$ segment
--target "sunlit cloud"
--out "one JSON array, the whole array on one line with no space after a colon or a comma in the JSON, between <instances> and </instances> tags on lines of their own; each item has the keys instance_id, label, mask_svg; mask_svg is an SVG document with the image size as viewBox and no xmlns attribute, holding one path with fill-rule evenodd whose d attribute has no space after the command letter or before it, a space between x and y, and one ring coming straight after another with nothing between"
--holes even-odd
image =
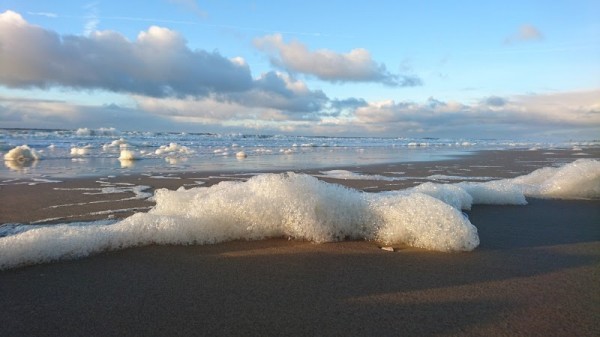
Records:
<instances>
[{"instance_id":1,"label":"sunlit cloud","mask_svg":"<svg viewBox=\"0 0 600 337\"><path fill-rule=\"evenodd\" d=\"M322 80L333 82L375 82L390 86L413 86L420 85L421 81L418 77L412 76L392 74L387 70L385 65L374 62L368 50L361 48L354 49L347 53L338 53L325 49L311 51L303 44L297 41L286 43L281 34L272 34L254 40L255 47L269 54L271 63L275 66L294 73L299 73L314 76Z\"/></svg>"},{"instance_id":2,"label":"sunlit cloud","mask_svg":"<svg viewBox=\"0 0 600 337\"><path fill-rule=\"evenodd\" d=\"M0 14L0 41L3 47L0 51L0 84L11 88L47 88L58 86L80 89L100 89L114 92L140 94L159 97L172 96L203 96L214 92L223 93L247 90L252 87L252 80L248 66L222 56L218 53L189 49L184 38L178 33L166 28L152 26L139 34L136 40L130 41L121 34L111 31L93 31L87 36L60 35L54 32L27 23L18 13L8 11Z\"/></svg>"},{"instance_id":3,"label":"sunlit cloud","mask_svg":"<svg viewBox=\"0 0 600 337\"><path fill-rule=\"evenodd\" d=\"M456 135L466 131L483 136L488 136L511 132L523 135L529 132L546 132L563 128L578 128L592 132L600 130L600 90L536 95L524 95L508 97L491 96L472 104L456 102L445 102L431 98L426 102L395 102L391 100L370 103L355 110L355 123L388 134L395 131L400 133L405 132L427 135Z\"/></svg>"}]
</instances>

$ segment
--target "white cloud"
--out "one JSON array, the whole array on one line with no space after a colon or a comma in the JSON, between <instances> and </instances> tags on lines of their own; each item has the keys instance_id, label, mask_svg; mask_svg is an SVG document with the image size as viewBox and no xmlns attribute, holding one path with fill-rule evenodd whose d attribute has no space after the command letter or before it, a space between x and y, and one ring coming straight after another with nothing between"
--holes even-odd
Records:
<instances>
[{"instance_id":1,"label":"white cloud","mask_svg":"<svg viewBox=\"0 0 600 337\"><path fill-rule=\"evenodd\" d=\"M373 60L370 54L366 49L358 48L344 54L337 53L326 49L311 51L304 45L297 41L285 43L281 34L274 34L255 39L254 44L257 48L270 54L272 64L293 73L300 73L315 76L322 80L334 82L377 82L392 86L411 86L420 85L421 81L417 77L396 75L389 72L383 64L379 64Z\"/></svg>"},{"instance_id":2,"label":"white cloud","mask_svg":"<svg viewBox=\"0 0 600 337\"><path fill-rule=\"evenodd\" d=\"M116 92L139 94L158 97L173 96L204 96L214 92L224 93L248 90L252 87L252 78L248 66L224 57L217 53L200 50L191 50L187 47L186 42L177 32L164 28L153 26L146 31L140 33L135 41L129 41L123 35L111 31L91 32L89 36L60 36L54 32L27 23L18 13L7 11L0 14L0 58L0 85L16 88L38 87L43 88L58 86L82 89L101 89Z\"/></svg>"}]
</instances>

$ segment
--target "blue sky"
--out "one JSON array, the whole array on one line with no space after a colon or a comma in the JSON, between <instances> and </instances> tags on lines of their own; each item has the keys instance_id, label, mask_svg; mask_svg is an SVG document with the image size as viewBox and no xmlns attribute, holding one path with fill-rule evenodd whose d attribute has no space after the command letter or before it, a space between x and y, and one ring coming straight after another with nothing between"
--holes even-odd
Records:
<instances>
[{"instance_id":1,"label":"blue sky","mask_svg":"<svg viewBox=\"0 0 600 337\"><path fill-rule=\"evenodd\" d=\"M0 117L2 127L115 127L122 130L137 129L173 131L406 136L417 137L571 138L600 138L600 3L593 1L224 1L165 0L161 1L0 1Z\"/></svg>"}]
</instances>

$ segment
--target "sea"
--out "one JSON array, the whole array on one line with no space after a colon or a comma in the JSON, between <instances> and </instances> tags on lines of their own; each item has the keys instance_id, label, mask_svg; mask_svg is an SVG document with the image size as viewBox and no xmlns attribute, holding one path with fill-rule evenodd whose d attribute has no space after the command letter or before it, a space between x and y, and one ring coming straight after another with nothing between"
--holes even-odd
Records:
<instances>
[{"instance_id":1,"label":"sea","mask_svg":"<svg viewBox=\"0 0 600 337\"><path fill-rule=\"evenodd\" d=\"M57 177L79 177L109 175L95 180L98 185L93 194L117 193L125 197L120 200L143 199L154 202L154 206L123 219L108 215L103 221L73 222L65 218L33 223L0 223L0 270L87 256L107 251L154 244L174 245L211 244L234 240L259 240L267 238L284 238L322 243L351 239L372 241L391 247L401 245L443 252L474 251L480 243L476 223L471 223L467 213L473 205L527 205L527 198L586 199L600 200L600 160L585 157L553 167L541 167L528 174L512 178L487 178L483 181L464 181L453 183L426 182L407 189L370 193L327 182L314 175L295 171L299 169L352 166L380 163L436 160L491 149L550 149L565 148L584 155L587 147L599 147L598 141L557 143L486 139L307 137L276 135L157 133L82 128L75 130L0 129L0 153L4 158L4 165L0 170L0 183L17 184L22 179L49 182L56 189L64 189ZM200 171L258 171L244 179L224 182L207 187L199 186L174 190L160 189L147 193L148 186L138 186L132 183L113 183L107 178L139 172L196 172ZM330 177L369 179L395 179L388 177L364 175L338 169L324 172ZM62 205L58 199L56 207L85 205L81 203ZM260 173L260 171L291 170L283 173Z\"/></svg>"},{"instance_id":2,"label":"sea","mask_svg":"<svg viewBox=\"0 0 600 337\"><path fill-rule=\"evenodd\" d=\"M455 139L437 138L329 137L274 135L193 133L121 131L114 128L81 128L74 130L28 129L0 129L0 155L4 157L15 147L26 145L36 157L23 160L5 160L0 169L0 177L9 178L50 176L55 177L84 177L152 172L205 172L294 170L333 167L356 166L372 164L437 160L481 150L520 148L566 148L600 146L600 141L562 142L519 141L508 139L473 139L467 138Z\"/></svg>"}]
</instances>

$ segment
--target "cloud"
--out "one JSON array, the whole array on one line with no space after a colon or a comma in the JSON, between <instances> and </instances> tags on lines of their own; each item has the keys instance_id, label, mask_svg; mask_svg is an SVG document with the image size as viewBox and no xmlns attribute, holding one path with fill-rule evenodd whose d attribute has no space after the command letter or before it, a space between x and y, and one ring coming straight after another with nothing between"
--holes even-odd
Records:
<instances>
[{"instance_id":1,"label":"cloud","mask_svg":"<svg viewBox=\"0 0 600 337\"><path fill-rule=\"evenodd\" d=\"M537 28L532 25L528 24L524 24L519 27L518 31L505 39L505 44L511 44L516 42L533 41L538 41L543 39L543 35Z\"/></svg>"},{"instance_id":2,"label":"cloud","mask_svg":"<svg viewBox=\"0 0 600 337\"><path fill-rule=\"evenodd\" d=\"M509 137L530 135L534 133L555 132L562 129L592 130L591 134L600 130L600 90L558 93L539 95L524 95L507 98L492 96L473 104L466 104L458 102L445 102L432 98L423 103L411 102L395 102L391 100L372 102L355 110L354 124L362 126L366 132L376 132L387 134L432 136L475 137Z\"/></svg>"},{"instance_id":3,"label":"cloud","mask_svg":"<svg viewBox=\"0 0 600 337\"><path fill-rule=\"evenodd\" d=\"M329 100L325 93L319 90L310 90L305 83L282 73L276 72L269 72L262 75L255 80L253 89L245 92L234 93L227 95L228 99L235 101L249 107L263 107L276 109L284 111L287 115L300 115L304 118L308 118L309 114L314 113L318 113Z\"/></svg>"},{"instance_id":4,"label":"cloud","mask_svg":"<svg viewBox=\"0 0 600 337\"><path fill-rule=\"evenodd\" d=\"M254 44L256 48L271 55L271 64L293 73L300 73L314 76L320 79L331 82L376 82L391 86L415 86L421 84L421 80L415 76L399 75L390 73L383 64L379 64L373 60L370 54L366 49L358 48L344 54L325 49L315 51L311 51L304 45L297 41L285 43L281 34L274 34L255 39Z\"/></svg>"},{"instance_id":5,"label":"cloud","mask_svg":"<svg viewBox=\"0 0 600 337\"><path fill-rule=\"evenodd\" d=\"M236 120L275 121L317 120L323 109L329 102L328 97L321 91L310 91L303 82L291 78L287 75L275 72L270 72L264 74L255 80L253 88L244 92L232 93L225 95L212 95L208 97L197 98L189 97L184 99L170 98L157 98L138 96L134 97L141 109L160 115L185 117L199 121L221 121L230 123Z\"/></svg>"},{"instance_id":6,"label":"cloud","mask_svg":"<svg viewBox=\"0 0 600 337\"><path fill-rule=\"evenodd\" d=\"M87 12L86 17L85 15L86 22L84 26L84 35L88 36L93 32L97 30L100 20L98 16L98 2L93 2L84 6L84 8Z\"/></svg>"},{"instance_id":7,"label":"cloud","mask_svg":"<svg viewBox=\"0 0 600 337\"><path fill-rule=\"evenodd\" d=\"M182 130L182 125L172 118L158 115L154 115L142 110L122 107L112 104L97 106L80 105L58 100L48 100L28 99L0 96L0 120L2 120L2 127L10 128L15 127L62 129L76 129L80 127L98 128L103 127L114 127L120 130L150 130L155 131L174 130Z\"/></svg>"},{"instance_id":8,"label":"cloud","mask_svg":"<svg viewBox=\"0 0 600 337\"><path fill-rule=\"evenodd\" d=\"M491 138L507 139L524 138L533 139L547 135L584 139L595 139L600 132L600 90L503 97L493 96L481 99L471 104L437 99L432 97L422 102L388 100L375 102L367 102L358 98L323 100L318 110L296 111L281 109L278 103L253 105L243 100L224 99L214 94L204 97L152 97L140 95L131 96L135 104L129 108L111 105L85 106L62 101L0 97L0 117L3 127L41 127L50 128L113 127L123 130L134 128L138 130L226 132L247 132L251 129L259 133L286 133L302 135L379 136L404 137ZM292 97L296 97L302 89L301 85L276 72L262 77L279 76L287 87L297 91ZM283 102L287 92L273 84L263 95L279 96ZM497 104L500 99L504 103L501 107ZM308 90L306 96L316 94Z\"/></svg>"},{"instance_id":9,"label":"cloud","mask_svg":"<svg viewBox=\"0 0 600 337\"><path fill-rule=\"evenodd\" d=\"M482 103L491 107L501 107L508 103L508 101L504 98L497 96L491 96L486 98L485 98Z\"/></svg>"},{"instance_id":10,"label":"cloud","mask_svg":"<svg viewBox=\"0 0 600 337\"><path fill-rule=\"evenodd\" d=\"M228 93L252 89L253 82L248 66L237 59L231 60L222 56L218 53L201 50L190 50L182 36L176 32L165 28L154 26L140 33L135 41L129 41L122 35L113 31L91 32L89 36L58 35L54 32L27 23L18 13L7 11L0 14L0 69L0 84L12 88L27 88L32 87L47 88L57 86L81 89L100 89L114 92L146 95L155 97L178 96L205 96L211 93Z\"/></svg>"}]
</instances>

